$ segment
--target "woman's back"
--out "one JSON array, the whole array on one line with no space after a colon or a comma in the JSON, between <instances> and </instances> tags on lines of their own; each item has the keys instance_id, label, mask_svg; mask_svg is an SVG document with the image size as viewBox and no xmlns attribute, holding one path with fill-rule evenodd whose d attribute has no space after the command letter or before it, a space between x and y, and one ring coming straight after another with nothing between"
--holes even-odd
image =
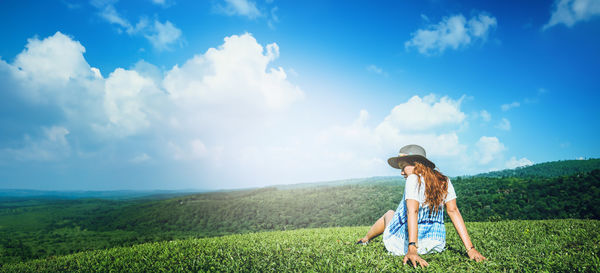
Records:
<instances>
[{"instance_id":1,"label":"woman's back","mask_svg":"<svg viewBox=\"0 0 600 273\"><path fill-rule=\"evenodd\" d=\"M404 200L409 199L418 200L420 209L422 206L429 207L425 204L426 200L426 185L427 181L423 177L416 174L410 174L406 179L404 194ZM447 194L443 201L439 206L443 206L444 203L456 198L456 194L453 186L449 178L448 181L448 185Z\"/></svg>"}]
</instances>

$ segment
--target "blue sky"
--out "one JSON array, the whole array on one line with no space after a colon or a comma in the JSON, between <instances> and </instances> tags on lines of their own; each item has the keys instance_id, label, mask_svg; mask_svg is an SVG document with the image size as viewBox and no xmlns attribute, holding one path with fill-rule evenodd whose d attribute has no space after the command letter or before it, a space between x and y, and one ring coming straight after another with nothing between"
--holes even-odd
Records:
<instances>
[{"instance_id":1,"label":"blue sky","mask_svg":"<svg viewBox=\"0 0 600 273\"><path fill-rule=\"evenodd\" d=\"M385 163L401 146L414 143L422 145L441 171L452 176L497 170L556 160L595 158L600 156L598 110L600 58L600 0L514 1L385 1L337 1L221 0L199 1L154 0L124 1L107 0L79 1L51 1L3 1L0 5L1 27L0 70L0 187L51 190L193 189L237 188L399 174Z\"/></svg>"}]
</instances>

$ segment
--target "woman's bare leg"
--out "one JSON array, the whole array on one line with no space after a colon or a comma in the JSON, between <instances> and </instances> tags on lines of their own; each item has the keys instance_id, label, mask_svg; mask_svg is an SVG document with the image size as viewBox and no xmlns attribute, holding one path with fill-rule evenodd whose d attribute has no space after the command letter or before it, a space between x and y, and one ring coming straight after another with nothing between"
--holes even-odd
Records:
<instances>
[{"instance_id":1,"label":"woman's bare leg","mask_svg":"<svg viewBox=\"0 0 600 273\"><path fill-rule=\"evenodd\" d=\"M367 233L366 236L360 239L363 242L367 242L371 240L373 238L383 233L387 224L391 221L393 216L395 212L393 210L389 210L380 218L375 222Z\"/></svg>"}]
</instances>

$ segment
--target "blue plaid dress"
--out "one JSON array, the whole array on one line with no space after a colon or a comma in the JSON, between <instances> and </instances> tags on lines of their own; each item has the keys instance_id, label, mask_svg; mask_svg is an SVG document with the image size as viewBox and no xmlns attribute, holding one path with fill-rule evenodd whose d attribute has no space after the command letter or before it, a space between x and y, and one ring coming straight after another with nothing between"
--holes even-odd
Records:
<instances>
[{"instance_id":1,"label":"blue plaid dress","mask_svg":"<svg viewBox=\"0 0 600 273\"><path fill-rule=\"evenodd\" d=\"M398 255L405 255L408 249L408 235L407 224L406 199L413 199L419 201L418 222L418 235L417 250L418 254L425 254L435 252L439 252L444 251L446 234L444 223L444 217L443 207L436 213L429 214L429 206L424 205L425 197L425 180L421 177L420 187L418 182L419 176L413 174L407 177L405 187L403 198L395 212L393 219L387 225L383 235L383 241L387 250L393 254ZM448 193L444 203L456 198L456 194L450 181L448 181Z\"/></svg>"}]
</instances>

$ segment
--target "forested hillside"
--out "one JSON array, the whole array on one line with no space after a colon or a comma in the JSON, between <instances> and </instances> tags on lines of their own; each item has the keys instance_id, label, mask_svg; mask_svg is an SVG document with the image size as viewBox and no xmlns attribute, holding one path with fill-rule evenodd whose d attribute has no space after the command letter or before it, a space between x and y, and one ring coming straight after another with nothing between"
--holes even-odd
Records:
<instances>
[{"instance_id":1,"label":"forested hillside","mask_svg":"<svg viewBox=\"0 0 600 273\"><path fill-rule=\"evenodd\" d=\"M589 172L596 169L600 169L600 159L589 159L585 160L568 160L548 162L536 164L529 166L520 167L513 169L509 169L498 171L496 171L474 175L477 177L494 177L498 178L513 177L544 177L548 178L551 177L566 176L579 173Z\"/></svg>"},{"instance_id":2,"label":"forested hillside","mask_svg":"<svg viewBox=\"0 0 600 273\"><path fill-rule=\"evenodd\" d=\"M102 227L108 230L121 229L128 230L132 229L164 231L177 230L192 231L205 236L265 230L280 230L311 227L369 225L389 209L395 209L402 197L403 186L399 181L395 184L361 185L282 190L272 187L249 191L230 193L200 194L132 206L125 209L109 213L102 217L84 217L79 222L85 227L90 229L103 223L111 223ZM563 218L600 219L600 169L588 173L552 178L486 178L482 177L458 178L454 181L459 207L466 221L483 221L509 219L552 219Z\"/></svg>"},{"instance_id":3,"label":"forested hillside","mask_svg":"<svg viewBox=\"0 0 600 273\"><path fill-rule=\"evenodd\" d=\"M454 182L458 197L459 207L466 221L478 221L512 219L561 219L568 218L591 219L600 219L600 168L591 172L552 178L497 178L475 177L464 179L458 179Z\"/></svg>"}]
</instances>

